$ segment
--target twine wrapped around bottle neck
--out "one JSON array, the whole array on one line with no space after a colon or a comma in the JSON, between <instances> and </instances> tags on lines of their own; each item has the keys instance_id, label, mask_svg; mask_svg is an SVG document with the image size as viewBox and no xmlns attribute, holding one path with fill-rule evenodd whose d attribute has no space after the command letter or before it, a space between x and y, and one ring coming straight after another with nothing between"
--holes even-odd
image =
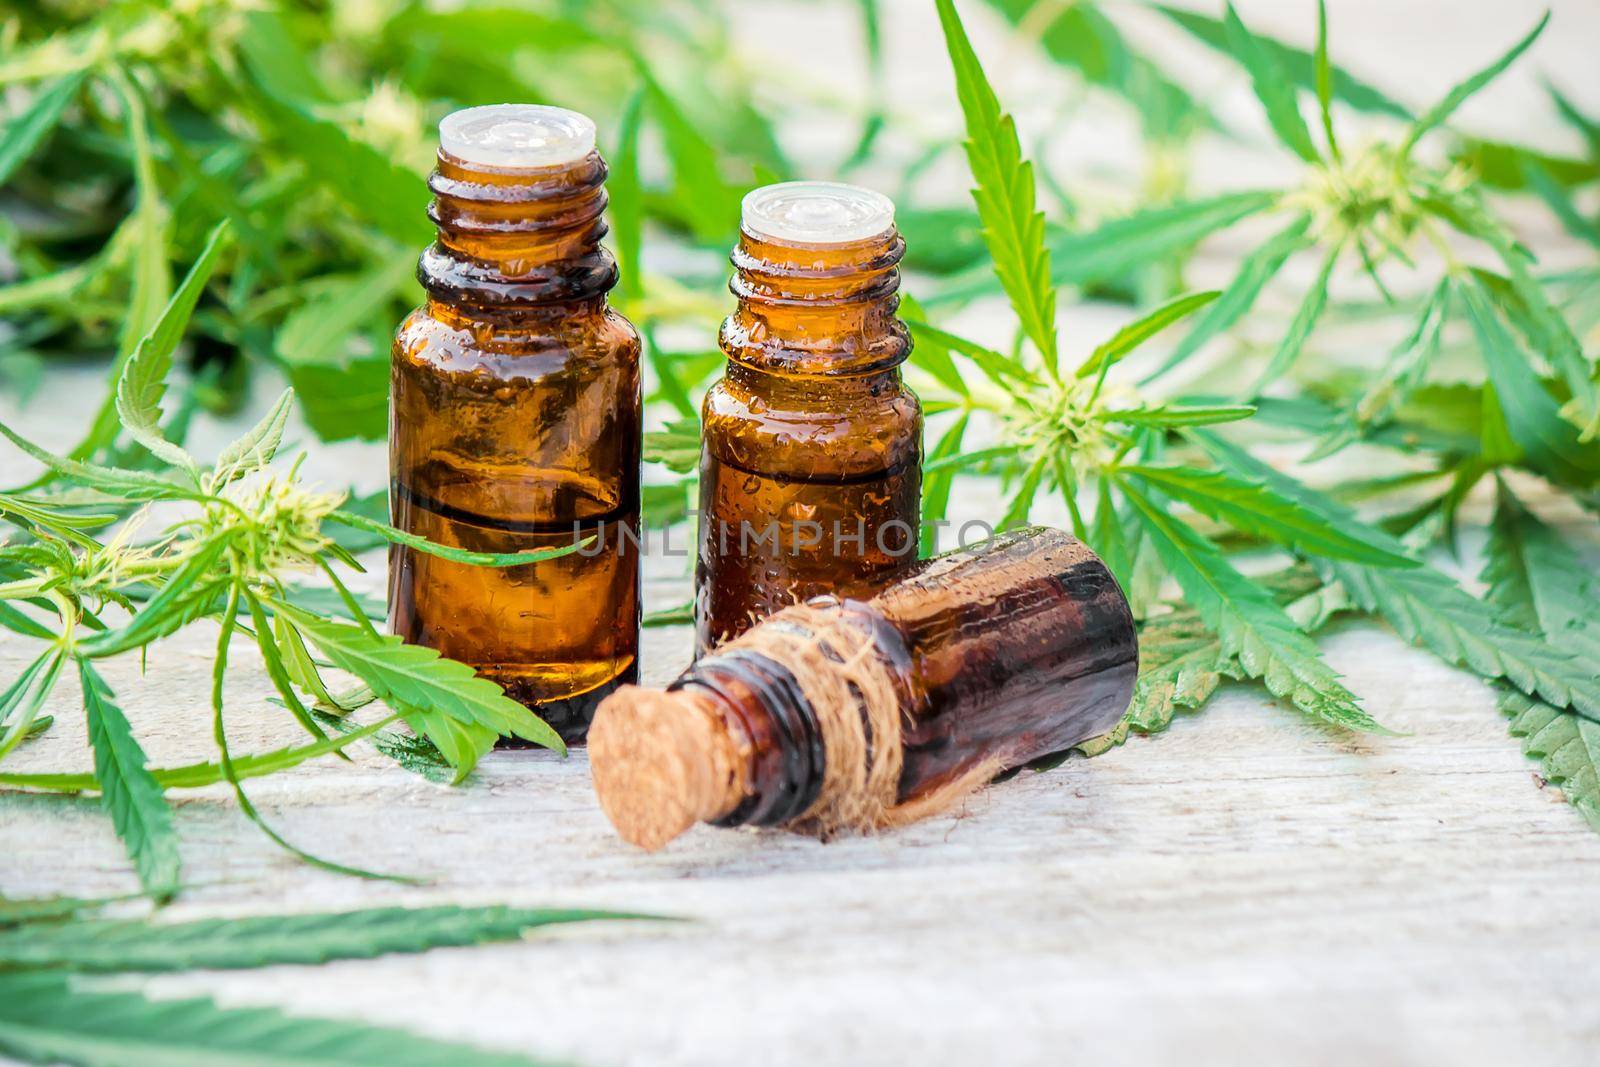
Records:
<instances>
[{"instance_id":1,"label":"twine wrapped around bottle neck","mask_svg":"<svg viewBox=\"0 0 1600 1067\"><path fill-rule=\"evenodd\" d=\"M837 603L792 605L712 654L741 651L762 655L789 671L816 722L824 751L823 778L815 800L784 828L825 838L844 832L866 832L904 825L949 809L1004 768L1007 755L997 752L953 779L904 800L898 794L904 758L902 681L867 632L852 624ZM654 851L696 822L728 817L743 799L751 781L749 749L732 736L706 696L685 688L664 692L625 686L601 704L589 736L590 760L602 807L623 838Z\"/></svg>"}]
</instances>

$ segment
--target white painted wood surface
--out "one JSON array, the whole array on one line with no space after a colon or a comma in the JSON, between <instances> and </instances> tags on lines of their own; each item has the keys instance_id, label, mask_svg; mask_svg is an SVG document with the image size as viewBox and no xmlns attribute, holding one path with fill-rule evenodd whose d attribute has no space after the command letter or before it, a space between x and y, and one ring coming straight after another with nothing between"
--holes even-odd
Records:
<instances>
[{"instance_id":1,"label":"white painted wood surface","mask_svg":"<svg viewBox=\"0 0 1600 1067\"><path fill-rule=\"evenodd\" d=\"M302 866L252 829L223 788L184 793L177 808L189 889L167 917L445 902L606 906L684 915L691 923L589 925L538 934L521 943L326 966L164 977L148 983L158 995L207 993L230 1005L275 1004L295 1013L350 1013L372 1021L595 1065L1209 1063L1382 1064L1596 1062L1600 1047L1600 841L1521 756L1484 685L1366 623L1335 625L1322 646L1376 716L1403 736L1352 739L1315 727L1249 689L1232 688L1163 736L986 789L957 812L888 836L819 843L783 834L697 829L659 855L637 853L613 837L592 798L583 752L563 761L543 752L495 752L462 788L433 786L359 746L353 766L327 759L248 785L260 809L289 839L330 859L428 879L417 889L350 880ZM0 892L114 894L137 885L96 801L0 793ZM1422 100L1499 47L1531 14L1526 4L1379 4L1334 2L1335 40L1365 41L1404 71L1449 23L1449 44L1416 75ZM147 676L128 658L105 671L157 765L211 757L206 688L214 630L202 625L155 648ZM228 692L237 751L259 750L296 740L251 650L240 645ZM72 439L82 396L98 395L97 370L64 370L27 411L5 416L52 445ZM73 683L51 703L57 727L7 760L10 769L82 769L89 765ZM314 475L326 485L381 485L382 450L346 444L317 451ZM1557 4L1572 28L1549 45L1561 69L1593 72L1588 51L1568 56L1596 21L1592 6ZM688 632L646 631L646 679L664 682L687 660ZM895 3L890 27L916 27L928 49L897 57L901 78L939 67L922 7ZM688 589L679 561L655 561L648 606L677 604ZM1302 38L1304 23L1263 2L1241 5L1268 27ZM13 677L28 653L20 640L0 637L0 677ZM1102 316L1071 309L1077 345L1101 334ZM951 110L943 72L923 93L938 114ZM789 28L795 17L766 4L760 17ZM998 514L976 490L965 514ZM2 482L22 472L7 453Z\"/></svg>"}]
</instances>

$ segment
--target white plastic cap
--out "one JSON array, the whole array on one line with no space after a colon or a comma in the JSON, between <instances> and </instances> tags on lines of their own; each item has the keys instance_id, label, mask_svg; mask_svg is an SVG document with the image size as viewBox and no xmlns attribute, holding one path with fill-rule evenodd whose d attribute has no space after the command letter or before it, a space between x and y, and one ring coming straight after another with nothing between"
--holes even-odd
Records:
<instances>
[{"instance_id":1,"label":"white plastic cap","mask_svg":"<svg viewBox=\"0 0 1600 1067\"><path fill-rule=\"evenodd\" d=\"M574 163L588 156L596 144L596 126L591 119L574 111L546 105L498 104L461 109L446 116L439 125L441 150L466 164L508 170L533 169Z\"/></svg>"},{"instance_id":2,"label":"white plastic cap","mask_svg":"<svg viewBox=\"0 0 1600 1067\"><path fill-rule=\"evenodd\" d=\"M895 209L892 200L877 192L850 184L816 181L796 181L769 185L752 190L742 200L741 219L743 228L754 237L785 244L830 245L853 243L882 235L893 227Z\"/></svg>"}]
</instances>

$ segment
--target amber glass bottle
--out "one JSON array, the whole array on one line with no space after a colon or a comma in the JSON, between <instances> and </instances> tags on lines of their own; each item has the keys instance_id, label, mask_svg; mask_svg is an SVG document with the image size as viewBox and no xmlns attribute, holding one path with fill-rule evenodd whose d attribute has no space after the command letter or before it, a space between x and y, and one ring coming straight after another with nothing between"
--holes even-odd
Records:
<instances>
[{"instance_id":1,"label":"amber glass bottle","mask_svg":"<svg viewBox=\"0 0 1600 1067\"><path fill-rule=\"evenodd\" d=\"M430 183L438 240L422 254L418 275L428 298L400 327L393 346L390 441L391 511L395 526L446 545L494 553L545 549L592 537L582 552L502 570L461 564L396 546L390 551L390 613L393 632L472 665L543 717L569 741L580 740L601 697L636 676L639 612L638 524L641 408L638 336L630 323L607 307L606 295L618 279L614 258L602 247L605 165L594 149L594 126L586 117L557 108L498 104L454 113L441 123L441 147Z\"/></svg>"},{"instance_id":2,"label":"amber glass bottle","mask_svg":"<svg viewBox=\"0 0 1600 1067\"><path fill-rule=\"evenodd\" d=\"M655 849L699 820L731 825L795 825L827 831L907 822L999 772L1060 751L1113 728L1130 701L1138 666L1137 635L1127 601L1107 568L1086 546L1061 531L1031 527L918 564L870 600L824 597L786 609L698 660L666 692L626 687L602 704L590 736L590 758L600 803L625 839Z\"/></svg>"},{"instance_id":3,"label":"amber glass bottle","mask_svg":"<svg viewBox=\"0 0 1600 1067\"><path fill-rule=\"evenodd\" d=\"M740 241L732 256L737 309L723 324L719 342L728 359L725 377L711 388L704 402L700 530L695 607L697 654L790 603L822 593L858 595L878 585L889 571L916 558L920 509L921 412L915 396L903 385L898 368L910 351L909 333L895 316L903 242L893 225L893 204L876 192L835 183L794 182L755 189L744 201Z\"/></svg>"}]
</instances>

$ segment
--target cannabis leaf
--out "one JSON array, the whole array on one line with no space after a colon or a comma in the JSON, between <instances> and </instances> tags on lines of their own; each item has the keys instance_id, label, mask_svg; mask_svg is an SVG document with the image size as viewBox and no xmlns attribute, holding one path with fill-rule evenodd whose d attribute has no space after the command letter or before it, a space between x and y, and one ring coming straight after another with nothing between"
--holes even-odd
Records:
<instances>
[{"instance_id":1,"label":"cannabis leaf","mask_svg":"<svg viewBox=\"0 0 1600 1067\"><path fill-rule=\"evenodd\" d=\"M89 738L95 757L94 779L101 789L101 803L133 861L145 891L158 899L170 896L178 886L180 873L177 837L172 822L172 812L157 781L146 766L146 756L108 685L85 658L78 661Z\"/></svg>"},{"instance_id":2,"label":"cannabis leaf","mask_svg":"<svg viewBox=\"0 0 1600 1067\"><path fill-rule=\"evenodd\" d=\"M1277 274L1291 254L1309 245L1310 215L1298 215L1289 224L1247 256L1234 279L1215 302L1211 305L1158 368L1146 377L1146 381L1156 378L1185 361L1206 343L1236 323L1253 305L1268 281Z\"/></svg>"},{"instance_id":3,"label":"cannabis leaf","mask_svg":"<svg viewBox=\"0 0 1600 1067\"><path fill-rule=\"evenodd\" d=\"M1403 158L1426 133L1442 124L1468 99L1496 78L1527 50L1543 32L1551 19L1548 10L1533 28L1497 60L1455 86L1440 101L1416 119L1402 145L1400 154Z\"/></svg>"},{"instance_id":4,"label":"cannabis leaf","mask_svg":"<svg viewBox=\"0 0 1600 1067\"><path fill-rule=\"evenodd\" d=\"M1082 378L1097 374L1103 378L1106 371L1134 350L1169 326L1187 317L1216 299L1221 291L1210 290L1186 294L1173 299L1120 329L1107 341L1096 347L1091 356L1075 370L1075 377Z\"/></svg>"},{"instance_id":5,"label":"cannabis leaf","mask_svg":"<svg viewBox=\"0 0 1600 1067\"><path fill-rule=\"evenodd\" d=\"M1279 65L1275 55L1260 45L1242 21L1230 1L1226 6L1224 22L1229 48L1250 74L1253 87L1266 112L1273 129L1282 142L1307 162L1317 162L1320 158L1299 109L1294 87Z\"/></svg>"},{"instance_id":6,"label":"cannabis leaf","mask_svg":"<svg viewBox=\"0 0 1600 1067\"><path fill-rule=\"evenodd\" d=\"M0 185L4 185L17 169L55 128L67 106L76 98L85 78L85 71L77 71L60 78L36 94L27 111L7 124L0 138Z\"/></svg>"},{"instance_id":7,"label":"cannabis leaf","mask_svg":"<svg viewBox=\"0 0 1600 1067\"><path fill-rule=\"evenodd\" d=\"M937 9L957 82L957 93L966 122L966 153L975 184L973 194L997 278L1008 296L1025 333L1034 344L1052 378L1058 375L1058 341L1055 321L1056 299L1050 268L1050 253L1045 244L1045 216L1036 209L1035 180L1031 163L1023 157L1013 118L1004 113L973 49L952 0L937 0Z\"/></svg>"},{"instance_id":8,"label":"cannabis leaf","mask_svg":"<svg viewBox=\"0 0 1600 1067\"><path fill-rule=\"evenodd\" d=\"M374 534L388 541L408 546L424 553L453 561L477 566L498 567L523 566L568 555L593 542L595 535L576 540L571 544L546 549L522 551L510 553L487 553L441 544L399 529L393 526L347 510L335 510L326 517L330 521Z\"/></svg>"},{"instance_id":9,"label":"cannabis leaf","mask_svg":"<svg viewBox=\"0 0 1600 1067\"><path fill-rule=\"evenodd\" d=\"M1259 480L1248 480L1217 470L1204 470L1174 465L1125 465L1120 472L1136 478L1148 486L1238 530L1257 535L1307 553L1383 566L1414 567L1417 562L1395 548L1393 540L1349 519L1329 523L1326 511L1318 514L1277 493Z\"/></svg>"},{"instance_id":10,"label":"cannabis leaf","mask_svg":"<svg viewBox=\"0 0 1600 1067\"><path fill-rule=\"evenodd\" d=\"M358 741L374 736L401 719L399 712L360 727L349 725L342 735L307 745L286 747L264 753L233 756L231 762L234 778L241 780L278 773L315 758L342 750ZM35 772L29 773L0 772L0 785L4 785L58 792L77 793L97 790L101 785L92 774ZM172 768L153 768L150 773L162 789L205 787L227 781L223 769L218 762L201 762Z\"/></svg>"},{"instance_id":11,"label":"cannabis leaf","mask_svg":"<svg viewBox=\"0 0 1600 1067\"><path fill-rule=\"evenodd\" d=\"M0 970L55 969L84 973L161 972L200 969L235 969L290 964L310 964L516 939L531 930L548 925L604 920L658 918L631 913L575 909L440 906L423 908L394 907L345 912L216 919L171 923L108 919L0 930Z\"/></svg>"},{"instance_id":12,"label":"cannabis leaf","mask_svg":"<svg viewBox=\"0 0 1600 1067\"><path fill-rule=\"evenodd\" d=\"M1551 529L1526 509L1505 484L1501 483L1482 576L1488 587L1487 600L1497 608L1505 620L1519 627L1556 636L1590 664L1600 662L1600 615L1595 578L1575 552ZM1562 787L1566 797L1595 829L1600 831L1600 724L1564 708L1507 690L1498 705L1511 718L1510 733L1522 739L1525 754L1541 760L1546 778Z\"/></svg>"},{"instance_id":13,"label":"cannabis leaf","mask_svg":"<svg viewBox=\"0 0 1600 1067\"><path fill-rule=\"evenodd\" d=\"M1499 709L1511 718L1509 732L1522 740L1523 754L1541 761L1544 778L1561 787L1566 798L1596 831L1600 831L1600 724L1515 691L1508 691L1500 698Z\"/></svg>"},{"instance_id":14,"label":"cannabis leaf","mask_svg":"<svg viewBox=\"0 0 1600 1067\"><path fill-rule=\"evenodd\" d=\"M245 473L265 468L274 457L281 443L294 397L293 388L284 391L265 415L248 431L223 449L213 467L213 480L220 485L224 485Z\"/></svg>"},{"instance_id":15,"label":"cannabis leaf","mask_svg":"<svg viewBox=\"0 0 1600 1067\"><path fill-rule=\"evenodd\" d=\"M0 973L0 1051L35 1064L69 1063L83 1067L169 1067L184 1063L223 1067L453 1067L470 1062L476 1067L532 1067L538 1062L516 1054L487 1052L476 1048L348 1022L285 1016L272 1008L223 1009L205 998L150 1000L137 993L86 989L64 975L48 972Z\"/></svg>"},{"instance_id":16,"label":"cannabis leaf","mask_svg":"<svg viewBox=\"0 0 1600 1067\"><path fill-rule=\"evenodd\" d=\"M512 735L564 753L565 747L554 730L488 680L478 677L469 666L444 658L431 648L405 644L401 638L318 617L272 597L265 602L291 619L297 628L338 667L360 677L380 698L404 708L438 711L460 722L482 726L501 735Z\"/></svg>"},{"instance_id":17,"label":"cannabis leaf","mask_svg":"<svg viewBox=\"0 0 1600 1067\"><path fill-rule=\"evenodd\" d=\"M1180 611L1140 627L1140 668L1126 721L1138 733L1151 734L1166 730L1177 711L1198 709L1213 695L1225 675L1236 677L1242 674L1234 657L1225 652L1220 641L1193 611Z\"/></svg>"},{"instance_id":18,"label":"cannabis leaf","mask_svg":"<svg viewBox=\"0 0 1600 1067\"><path fill-rule=\"evenodd\" d=\"M1576 429L1561 416L1559 405L1529 368L1529 361L1513 337L1506 330L1480 280L1476 284L1464 286L1460 289L1509 433L1538 470L1567 483L1586 487L1600 479L1600 442L1582 442Z\"/></svg>"},{"instance_id":19,"label":"cannabis leaf","mask_svg":"<svg viewBox=\"0 0 1600 1067\"><path fill-rule=\"evenodd\" d=\"M1387 732L1365 712L1322 660L1316 647L1263 589L1240 574L1208 539L1174 518L1126 481L1119 481L1120 489L1142 517L1145 530L1191 604L1219 638L1224 652L1237 658L1248 676L1261 678L1272 693L1287 700L1307 715L1351 729Z\"/></svg>"},{"instance_id":20,"label":"cannabis leaf","mask_svg":"<svg viewBox=\"0 0 1600 1067\"><path fill-rule=\"evenodd\" d=\"M198 476L197 464L187 451L167 439L160 429L161 405L174 352L185 331L200 296L228 239L229 224L225 220L213 230L202 252L159 317L125 364L115 390L115 406L124 428L141 444L168 464L188 471L192 479Z\"/></svg>"},{"instance_id":21,"label":"cannabis leaf","mask_svg":"<svg viewBox=\"0 0 1600 1067\"><path fill-rule=\"evenodd\" d=\"M1368 567L1348 562L1325 561L1318 568L1344 585L1352 601L1363 611L1382 615L1405 640L1426 646L1448 662L1467 667L1489 680L1503 678L1525 693L1540 696L1556 706L1572 706L1589 717L1600 718L1600 682L1591 666L1544 638L1500 624L1491 606L1471 596L1449 577L1427 565L1409 569ZM1282 495L1334 521L1350 519L1350 511L1321 495L1309 493L1295 480L1258 461L1243 450L1204 430L1190 433L1220 466L1240 476L1261 480Z\"/></svg>"}]
</instances>

